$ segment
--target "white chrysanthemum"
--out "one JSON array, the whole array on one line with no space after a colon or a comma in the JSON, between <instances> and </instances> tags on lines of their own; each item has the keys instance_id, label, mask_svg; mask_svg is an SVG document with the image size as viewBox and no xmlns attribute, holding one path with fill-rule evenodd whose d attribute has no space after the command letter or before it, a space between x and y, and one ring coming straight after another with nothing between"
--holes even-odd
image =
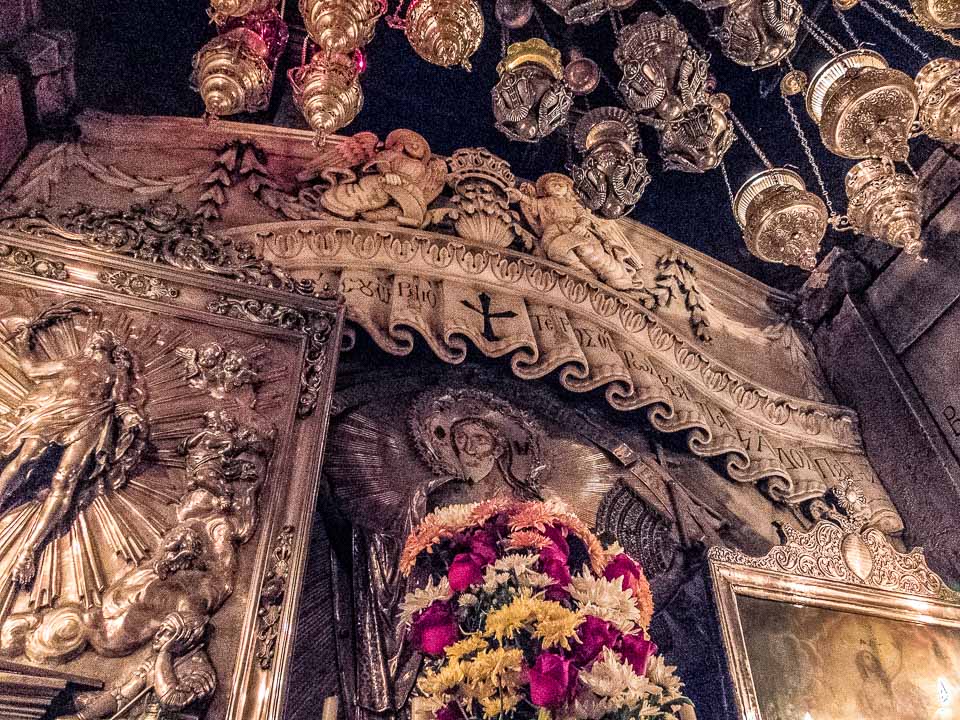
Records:
<instances>
[{"instance_id":1,"label":"white chrysanthemum","mask_svg":"<svg viewBox=\"0 0 960 720\"><path fill-rule=\"evenodd\" d=\"M407 593L402 602L400 620L402 626L409 625L414 615L427 608L436 601L446 601L452 597L452 590L446 576L435 585L432 577L425 586Z\"/></svg>"},{"instance_id":2,"label":"white chrysanthemum","mask_svg":"<svg viewBox=\"0 0 960 720\"><path fill-rule=\"evenodd\" d=\"M458 598L458 605L461 607L471 607L477 605L480 599L475 595L470 593L462 593Z\"/></svg>"},{"instance_id":3,"label":"white chrysanthemum","mask_svg":"<svg viewBox=\"0 0 960 720\"><path fill-rule=\"evenodd\" d=\"M477 507L479 503L471 503L467 504L457 504L445 506L438 508L431 513L432 519L430 524L450 527L456 527L463 528L472 524L472 513Z\"/></svg>"},{"instance_id":4,"label":"white chrysanthemum","mask_svg":"<svg viewBox=\"0 0 960 720\"><path fill-rule=\"evenodd\" d=\"M615 557L621 554L626 554L624 549L618 542L614 541L605 548L605 554L609 557Z\"/></svg>"},{"instance_id":5,"label":"white chrysanthemum","mask_svg":"<svg viewBox=\"0 0 960 720\"><path fill-rule=\"evenodd\" d=\"M587 568L582 573L573 577L570 585L567 589L572 597L577 603L583 615L591 615L610 622L623 633L632 633L638 626L643 615L634 600L632 590L624 589L620 577L613 580L593 576Z\"/></svg>"},{"instance_id":6,"label":"white chrysanthemum","mask_svg":"<svg viewBox=\"0 0 960 720\"><path fill-rule=\"evenodd\" d=\"M611 648L604 648L601 658L594 662L590 669L580 674L580 680L594 694L607 701L604 705L616 708L626 707L631 708L643 706L651 695L659 693L659 688L643 676L638 675L629 663L621 660Z\"/></svg>"},{"instance_id":7,"label":"white chrysanthemum","mask_svg":"<svg viewBox=\"0 0 960 720\"><path fill-rule=\"evenodd\" d=\"M665 704L673 701L682 696L683 683L676 674L676 666L667 665L662 655L654 655L648 661L646 669L646 676L649 681L660 688L662 692L661 704Z\"/></svg>"},{"instance_id":8,"label":"white chrysanthemum","mask_svg":"<svg viewBox=\"0 0 960 720\"><path fill-rule=\"evenodd\" d=\"M488 565L484 571L484 583L481 589L488 594L495 594L499 587L507 583L512 577L511 573L499 571L495 565Z\"/></svg>"},{"instance_id":9,"label":"white chrysanthemum","mask_svg":"<svg viewBox=\"0 0 960 720\"><path fill-rule=\"evenodd\" d=\"M537 571L533 568L539 561L539 556L531 554L509 554L496 561L492 567L497 572L511 572L517 579L520 586L536 589L548 587L555 581L547 575Z\"/></svg>"}]
</instances>

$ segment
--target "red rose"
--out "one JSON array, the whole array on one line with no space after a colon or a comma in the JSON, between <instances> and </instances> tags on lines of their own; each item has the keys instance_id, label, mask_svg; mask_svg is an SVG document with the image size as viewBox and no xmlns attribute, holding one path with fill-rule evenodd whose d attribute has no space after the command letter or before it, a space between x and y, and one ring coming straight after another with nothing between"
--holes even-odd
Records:
<instances>
[{"instance_id":1,"label":"red rose","mask_svg":"<svg viewBox=\"0 0 960 720\"><path fill-rule=\"evenodd\" d=\"M656 654L658 648L655 643L647 639L641 635L626 635L621 638L618 648L619 653L623 660L629 663L638 675L644 675L649 658Z\"/></svg>"},{"instance_id":2,"label":"red rose","mask_svg":"<svg viewBox=\"0 0 960 720\"><path fill-rule=\"evenodd\" d=\"M472 536L468 543L468 550L473 557L474 561L484 567L496 561L498 556L497 541L495 537L492 533L485 531L479 531Z\"/></svg>"},{"instance_id":3,"label":"red rose","mask_svg":"<svg viewBox=\"0 0 960 720\"><path fill-rule=\"evenodd\" d=\"M585 620L576 631L581 641L573 646L572 657L579 667L584 667L590 664L600 653L606 647L614 648L620 636L619 631L610 623L594 616L587 616Z\"/></svg>"},{"instance_id":4,"label":"red rose","mask_svg":"<svg viewBox=\"0 0 960 720\"><path fill-rule=\"evenodd\" d=\"M482 582L483 576L483 569L479 562L476 561L471 553L460 553L455 556L448 570L448 580L453 591L456 592L461 592L467 589L470 585Z\"/></svg>"},{"instance_id":5,"label":"red rose","mask_svg":"<svg viewBox=\"0 0 960 720\"><path fill-rule=\"evenodd\" d=\"M529 670L530 698L535 706L550 708L556 708L570 701L576 692L578 672L572 661L552 652L544 652L538 657L534 666Z\"/></svg>"},{"instance_id":6,"label":"red rose","mask_svg":"<svg viewBox=\"0 0 960 720\"><path fill-rule=\"evenodd\" d=\"M541 571L547 575L553 580L555 585L564 588L571 583L571 575L568 564L568 557L557 545L553 544L545 548L541 549L539 554L540 560Z\"/></svg>"},{"instance_id":7,"label":"red rose","mask_svg":"<svg viewBox=\"0 0 960 720\"><path fill-rule=\"evenodd\" d=\"M443 654L445 648L459 639L459 626L448 604L439 601L432 604L418 615L413 624L410 635L412 643L421 651L429 655L438 656Z\"/></svg>"},{"instance_id":8,"label":"red rose","mask_svg":"<svg viewBox=\"0 0 960 720\"><path fill-rule=\"evenodd\" d=\"M611 581L622 577L622 588L633 590L634 598L639 598L641 589L647 582L641 566L625 554L621 553L616 556L609 562L604 571L604 578Z\"/></svg>"},{"instance_id":9,"label":"red rose","mask_svg":"<svg viewBox=\"0 0 960 720\"><path fill-rule=\"evenodd\" d=\"M554 543L559 551L568 557L570 552L569 545L566 538L568 532L566 528L562 526L552 525L544 529L544 535Z\"/></svg>"},{"instance_id":10,"label":"red rose","mask_svg":"<svg viewBox=\"0 0 960 720\"><path fill-rule=\"evenodd\" d=\"M434 716L436 720L466 720L461 707L457 702L451 701L450 703L436 711Z\"/></svg>"}]
</instances>

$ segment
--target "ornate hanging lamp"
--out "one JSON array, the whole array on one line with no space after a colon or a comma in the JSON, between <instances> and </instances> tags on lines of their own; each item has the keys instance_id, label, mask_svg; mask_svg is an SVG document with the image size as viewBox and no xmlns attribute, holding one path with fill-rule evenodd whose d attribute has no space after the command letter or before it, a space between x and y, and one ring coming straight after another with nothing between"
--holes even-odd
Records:
<instances>
[{"instance_id":1,"label":"ornate hanging lamp","mask_svg":"<svg viewBox=\"0 0 960 720\"><path fill-rule=\"evenodd\" d=\"M300 0L299 7L308 34L315 44L324 50L345 54L351 53L365 46L372 40L377 22L384 13L386 8L379 0Z\"/></svg>"},{"instance_id":2,"label":"ornate hanging lamp","mask_svg":"<svg viewBox=\"0 0 960 720\"><path fill-rule=\"evenodd\" d=\"M765 261L797 266L809 271L815 269L817 255L828 224L828 209L821 198L807 190L801 177L793 171L783 168L768 168L753 176L742 185L734 199L734 214L743 232L745 244L752 254Z\"/></svg>"},{"instance_id":3,"label":"ornate hanging lamp","mask_svg":"<svg viewBox=\"0 0 960 720\"><path fill-rule=\"evenodd\" d=\"M411 46L420 57L429 62L444 67L460 65L471 70L469 59L478 48L484 32L483 12L475 0L415 0L407 10L404 22L404 31Z\"/></svg>"},{"instance_id":4,"label":"ornate hanging lamp","mask_svg":"<svg viewBox=\"0 0 960 720\"><path fill-rule=\"evenodd\" d=\"M327 134L333 133L351 123L359 113L363 104L363 92L359 80L359 74L362 55L356 54L352 56L334 52L318 50L309 62L289 71L288 76L292 89L294 102L316 134L315 144L320 145Z\"/></svg>"},{"instance_id":5,"label":"ornate hanging lamp","mask_svg":"<svg viewBox=\"0 0 960 720\"><path fill-rule=\"evenodd\" d=\"M570 168L575 187L586 207L606 218L619 218L630 212L639 200L651 179L645 158L636 148L639 138L637 123L628 111L615 107L601 107L586 113L577 123L574 134L574 141L579 151L585 156L581 163Z\"/></svg>"},{"instance_id":6,"label":"ornate hanging lamp","mask_svg":"<svg viewBox=\"0 0 960 720\"><path fill-rule=\"evenodd\" d=\"M210 0L210 6L207 13L213 21L219 25L231 17L240 17L262 13L275 8L277 0Z\"/></svg>"},{"instance_id":7,"label":"ornate hanging lamp","mask_svg":"<svg viewBox=\"0 0 960 720\"><path fill-rule=\"evenodd\" d=\"M960 143L960 60L949 58L934 59L920 70L916 80L920 105L919 120L923 132L932 138L945 143Z\"/></svg>"},{"instance_id":8,"label":"ornate hanging lamp","mask_svg":"<svg viewBox=\"0 0 960 720\"><path fill-rule=\"evenodd\" d=\"M573 96L563 81L563 72L560 53L538 37L523 42L511 44L507 49L506 55L497 66L500 79L491 92L493 112L497 129L512 140L527 142L537 142L551 134L567 122Z\"/></svg>"},{"instance_id":9,"label":"ornate hanging lamp","mask_svg":"<svg viewBox=\"0 0 960 720\"><path fill-rule=\"evenodd\" d=\"M721 26L713 33L720 43L723 54L738 64L757 69L777 64L790 54L795 45L803 9L797 0L735 0L726 7Z\"/></svg>"},{"instance_id":10,"label":"ornate hanging lamp","mask_svg":"<svg viewBox=\"0 0 960 720\"><path fill-rule=\"evenodd\" d=\"M952 29L960 29L960 0L911 0L911 7L915 15L922 24L935 28Z\"/></svg>"},{"instance_id":11,"label":"ornate hanging lamp","mask_svg":"<svg viewBox=\"0 0 960 720\"><path fill-rule=\"evenodd\" d=\"M839 156L849 158L889 157L899 161L905 160L909 152L908 140L920 105L914 80L901 71L890 68L883 56L871 50L858 49L839 54L831 59L815 74L808 87L806 97L807 112L818 126L825 146Z\"/></svg>"},{"instance_id":12,"label":"ornate hanging lamp","mask_svg":"<svg viewBox=\"0 0 960 720\"><path fill-rule=\"evenodd\" d=\"M213 118L247 112L255 112L265 109L268 104L273 81L273 70L268 61L268 47L261 37L254 32L245 28L237 28L217 36L208 42L194 55L191 84L202 97L207 115Z\"/></svg>"},{"instance_id":13,"label":"ornate hanging lamp","mask_svg":"<svg viewBox=\"0 0 960 720\"><path fill-rule=\"evenodd\" d=\"M845 184L848 200L847 221L853 230L904 250L909 255L919 256L922 249L919 189L917 180L912 176L897 172L893 162L887 159L870 158L855 165L847 174Z\"/></svg>"}]
</instances>

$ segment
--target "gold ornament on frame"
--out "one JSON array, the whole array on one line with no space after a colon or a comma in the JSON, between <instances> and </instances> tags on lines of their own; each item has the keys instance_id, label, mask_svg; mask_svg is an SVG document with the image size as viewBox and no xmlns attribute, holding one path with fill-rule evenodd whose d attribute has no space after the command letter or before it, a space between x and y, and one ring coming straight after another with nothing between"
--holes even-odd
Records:
<instances>
[{"instance_id":1,"label":"gold ornament on frame","mask_svg":"<svg viewBox=\"0 0 960 720\"><path fill-rule=\"evenodd\" d=\"M374 35L376 23L386 10L384 4L378 0L300 0L299 7L307 32L312 40L323 50L340 53L348 54L368 44Z\"/></svg>"},{"instance_id":2,"label":"gold ornament on frame","mask_svg":"<svg viewBox=\"0 0 960 720\"><path fill-rule=\"evenodd\" d=\"M806 107L810 116L819 127L824 144L832 152L842 157L856 159L875 157L889 157L898 161L905 160L909 152L908 141L919 106L914 80L901 71L890 68L883 56L871 50L858 49L840 54L831 59L813 76L806 93Z\"/></svg>"},{"instance_id":3,"label":"gold ornament on frame","mask_svg":"<svg viewBox=\"0 0 960 720\"><path fill-rule=\"evenodd\" d=\"M919 188L917 180L911 176L897 172L893 162L888 159L867 159L854 166L846 175L845 186L849 201L847 215L850 226L855 231L904 250L909 255L919 256L922 249Z\"/></svg>"},{"instance_id":4,"label":"gold ornament on frame","mask_svg":"<svg viewBox=\"0 0 960 720\"><path fill-rule=\"evenodd\" d=\"M807 270L815 269L817 255L828 224L828 211L820 197L806 190L803 180L797 173L784 168L770 168L753 176L742 185L734 200L734 213L738 223L743 230L745 243L752 254L765 261L797 266Z\"/></svg>"},{"instance_id":5,"label":"gold ornament on frame","mask_svg":"<svg viewBox=\"0 0 960 720\"><path fill-rule=\"evenodd\" d=\"M265 60L268 54L266 43L255 33L242 27L217 36L208 42L194 55L191 82L193 86L202 97L207 115L216 117L263 110L268 105L273 79L273 72Z\"/></svg>"},{"instance_id":6,"label":"gold ornament on frame","mask_svg":"<svg viewBox=\"0 0 960 720\"><path fill-rule=\"evenodd\" d=\"M469 71L471 67L469 59L478 48L484 32L483 12L475 0L416 0L407 11L405 18L405 34L410 44L419 56L430 63L445 67L460 65Z\"/></svg>"},{"instance_id":7,"label":"gold ornament on frame","mask_svg":"<svg viewBox=\"0 0 960 720\"><path fill-rule=\"evenodd\" d=\"M949 58L938 58L927 64L919 73L916 80L920 104L919 119L923 132L933 139L947 143L960 143L960 60Z\"/></svg>"},{"instance_id":8,"label":"gold ornament on frame","mask_svg":"<svg viewBox=\"0 0 960 720\"><path fill-rule=\"evenodd\" d=\"M356 60L347 54L319 51L312 58L309 63L290 70L288 76L293 92L294 101L312 129L317 133L316 144L321 144L325 135L333 133L351 123L360 112L363 104L363 94Z\"/></svg>"}]
</instances>

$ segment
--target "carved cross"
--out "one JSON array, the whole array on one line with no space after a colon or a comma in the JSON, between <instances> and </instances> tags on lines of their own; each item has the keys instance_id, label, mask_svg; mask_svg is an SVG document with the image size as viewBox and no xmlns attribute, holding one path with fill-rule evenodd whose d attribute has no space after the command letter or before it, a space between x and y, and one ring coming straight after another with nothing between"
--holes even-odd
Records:
<instances>
[{"instance_id":1,"label":"carved cross","mask_svg":"<svg viewBox=\"0 0 960 720\"><path fill-rule=\"evenodd\" d=\"M462 300L461 303L469 309L483 316L483 324L482 337L488 341L492 342L501 339L493 330L492 320L500 318L512 318L517 316L517 312L511 311L491 312L490 308L491 302L490 296L486 292L482 292L477 296L481 307L477 307L467 300Z\"/></svg>"}]
</instances>

